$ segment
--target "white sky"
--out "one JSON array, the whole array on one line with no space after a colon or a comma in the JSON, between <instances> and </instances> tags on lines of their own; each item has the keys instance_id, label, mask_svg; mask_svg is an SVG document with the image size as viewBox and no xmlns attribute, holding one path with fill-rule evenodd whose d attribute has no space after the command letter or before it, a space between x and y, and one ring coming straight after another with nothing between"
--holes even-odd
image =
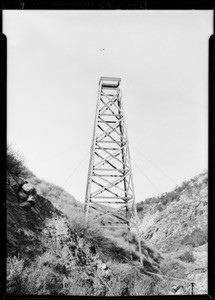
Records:
<instances>
[{"instance_id":1,"label":"white sky","mask_svg":"<svg viewBox=\"0 0 215 300\"><path fill-rule=\"evenodd\" d=\"M213 32L212 11L100 11L39 11L3 10L3 30L8 40L8 93L7 130L8 142L24 157L26 164L38 177L62 186L80 201L84 201L91 143L99 80L100 76L121 77L122 98L126 117L136 195L137 202L173 189L175 185L196 175L208 166L208 39Z\"/></svg>"}]
</instances>

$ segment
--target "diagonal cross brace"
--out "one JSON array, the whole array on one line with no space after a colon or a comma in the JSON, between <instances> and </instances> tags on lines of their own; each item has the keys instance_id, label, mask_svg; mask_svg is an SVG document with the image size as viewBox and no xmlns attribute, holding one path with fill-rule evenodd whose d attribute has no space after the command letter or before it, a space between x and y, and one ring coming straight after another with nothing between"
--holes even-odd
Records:
<instances>
[{"instance_id":1,"label":"diagonal cross brace","mask_svg":"<svg viewBox=\"0 0 215 300\"><path fill-rule=\"evenodd\" d=\"M109 156L105 158L106 162L108 159L108 161L114 159L115 159L125 167L129 168L129 166L125 163L127 162L122 162L124 161L118 159L118 158L116 157L121 154L121 151L124 146L123 146L118 149L113 153L112 154L109 152L104 148L98 145L97 146L101 149L99 150L103 150L105 153L109 154ZM102 161L98 163L94 166L96 167L100 166L98 165L101 164ZM102 159L104 160L104 158ZM118 153L119 151L119 154Z\"/></svg>"},{"instance_id":2,"label":"diagonal cross brace","mask_svg":"<svg viewBox=\"0 0 215 300\"><path fill-rule=\"evenodd\" d=\"M97 176L103 179L101 180L103 180L108 183L110 184L106 186L105 186L101 189L96 191L92 194L90 195L95 196L96 196L105 190L111 188L111 187L115 187L121 191L124 192L124 190L116 185L120 183L129 175L127 174L125 175L119 179L115 180L117 181L111 182L104 178L100 175ZM126 193L131 196L133 196L128 192Z\"/></svg>"}]
</instances>

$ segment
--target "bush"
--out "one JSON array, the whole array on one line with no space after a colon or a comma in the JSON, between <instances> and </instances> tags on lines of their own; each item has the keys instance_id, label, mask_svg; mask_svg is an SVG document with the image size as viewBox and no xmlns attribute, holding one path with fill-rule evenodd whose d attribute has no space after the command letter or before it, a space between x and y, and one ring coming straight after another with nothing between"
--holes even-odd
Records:
<instances>
[{"instance_id":1,"label":"bush","mask_svg":"<svg viewBox=\"0 0 215 300\"><path fill-rule=\"evenodd\" d=\"M16 258L18 257L12 257L14 258L9 257L8 259L7 257L7 291L8 293L17 294L23 293L25 289L24 286L23 278L24 260L20 259Z\"/></svg>"},{"instance_id":2,"label":"bush","mask_svg":"<svg viewBox=\"0 0 215 300\"><path fill-rule=\"evenodd\" d=\"M179 262L175 261L170 258L167 258L166 260L161 263L161 267L160 269L162 274L164 275L173 277L178 278L185 278L185 271L186 271L185 267L180 264Z\"/></svg>"},{"instance_id":3,"label":"bush","mask_svg":"<svg viewBox=\"0 0 215 300\"><path fill-rule=\"evenodd\" d=\"M137 213L141 212L143 208L143 203L141 202L142 203L137 203L136 207Z\"/></svg>"},{"instance_id":4,"label":"bush","mask_svg":"<svg viewBox=\"0 0 215 300\"><path fill-rule=\"evenodd\" d=\"M13 150L12 149L10 146L7 146L7 171L16 175L20 175L25 171L25 167L23 163L23 160L19 154Z\"/></svg>"},{"instance_id":5,"label":"bush","mask_svg":"<svg viewBox=\"0 0 215 300\"><path fill-rule=\"evenodd\" d=\"M179 259L188 263L196 261L195 260L193 253L194 252L188 251L186 251L186 252L178 257Z\"/></svg>"},{"instance_id":6,"label":"bush","mask_svg":"<svg viewBox=\"0 0 215 300\"><path fill-rule=\"evenodd\" d=\"M27 294L48 295L58 295L60 290L63 288L63 276L58 273L51 268L47 266L41 266L40 268L36 265L34 265L27 269L26 295Z\"/></svg>"},{"instance_id":7,"label":"bush","mask_svg":"<svg viewBox=\"0 0 215 300\"><path fill-rule=\"evenodd\" d=\"M197 247L202 245L206 243L208 240L208 234L207 230L204 230L204 231L198 228L197 228L193 230L193 231L190 235L186 235L181 242L183 246L184 245L189 245L193 247Z\"/></svg>"},{"instance_id":8,"label":"bush","mask_svg":"<svg viewBox=\"0 0 215 300\"><path fill-rule=\"evenodd\" d=\"M51 268L47 265L36 262L33 263L28 267L24 265L24 260L16 257L7 259L7 292L10 294L26 294L49 295L58 295L60 290L63 288L63 276L58 272Z\"/></svg>"},{"instance_id":9,"label":"bush","mask_svg":"<svg viewBox=\"0 0 215 300\"><path fill-rule=\"evenodd\" d=\"M161 279L155 289L155 294L158 295L168 295L170 291L170 287L177 283L177 285L182 282L178 280L177 280L177 278L184 279L186 278L186 269L180 262L176 261L175 261L170 257L166 257L165 261L162 261L160 271L161 269L161 274L167 276L162 278ZM186 290L185 294L189 294L189 292L190 284L185 282L185 284L183 281L183 285L185 292Z\"/></svg>"},{"instance_id":10,"label":"bush","mask_svg":"<svg viewBox=\"0 0 215 300\"><path fill-rule=\"evenodd\" d=\"M156 206L156 211L157 209L160 213L163 209L163 208L161 204L160 204Z\"/></svg>"}]
</instances>

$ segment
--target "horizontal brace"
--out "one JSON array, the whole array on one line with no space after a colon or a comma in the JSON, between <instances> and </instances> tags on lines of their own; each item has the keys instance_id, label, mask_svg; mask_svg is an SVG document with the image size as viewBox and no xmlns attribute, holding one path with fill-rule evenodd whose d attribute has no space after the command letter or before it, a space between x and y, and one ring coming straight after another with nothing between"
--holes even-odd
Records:
<instances>
[{"instance_id":1,"label":"horizontal brace","mask_svg":"<svg viewBox=\"0 0 215 300\"><path fill-rule=\"evenodd\" d=\"M102 141L104 140L101 141L97 140L96 143L114 143L122 145L122 144L126 144L127 142L127 140L122 141L124 142L118 141Z\"/></svg>"},{"instance_id":2,"label":"horizontal brace","mask_svg":"<svg viewBox=\"0 0 215 300\"><path fill-rule=\"evenodd\" d=\"M123 202L119 202L105 201L91 201L91 203L103 203L116 204L123 204Z\"/></svg>"},{"instance_id":3,"label":"horizontal brace","mask_svg":"<svg viewBox=\"0 0 215 300\"><path fill-rule=\"evenodd\" d=\"M98 123L113 123L113 124L117 122L118 120L118 119L115 121L104 121L98 120Z\"/></svg>"},{"instance_id":4,"label":"horizontal brace","mask_svg":"<svg viewBox=\"0 0 215 300\"><path fill-rule=\"evenodd\" d=\"M90 194L90 199L120 199L124 201L124 202L133 198L126 198L122 196L117 196L113 197L109 196L102 196L98 197L91 195ZM115 193L111 193L113 194L117 195ZM107 190L106 190L107 192L109 191ZM94 194L96 192L95 190ZM122 203L123 205L123 202Z\"/></svg>"},{"instance_id":5,"label":"horizontal brace","mask_svg":"<svg viewBox=\"0 0 215 300\"><path fill-rule=\"evenodd\" d=\"M114 210L110 210L111 207L106 207L106 209L102 206L102 208L100 205L96 206L92 204L94 203L89 202L89 205L92 209L99 210L103 213L103 216L110 214L112 214L114 212L122 212L122 210L123 210L128 207L126 206L130 203L127 202L126 204L120 205L122 206L115 208L111 208ZM134 221L129 221L132 223L136 226L140 226L138 224L133 222ZM104 210L105 210L107 211L105 213ZM108 208L110 209L107 209Z\"/></svg>"},{"instance_id":6,"label":"horizontal brace","mask_svg":"<svg viewBox=\"0 0 215 300\"><path fill-rule=\"evenodd\" d=\"M115 169L117 168L111 169L107 169L93 168L94 171L109 171L116 172L116 171L128 173L129 171L129 169Z\"/></svg>"},{"instance_id":7,"label":"horizontal brace","mask_svg":"<svg viewBox=\"0 0 215 300\"><path fill-rule=\"evenodd\" d=\"M121 150L121 147L117 148L107 148L105 147L104 149L107 150ZM95 150L103 150L103 149L104 148L97 147L96 146Z\"/></svg>"},{"instance_id":8,"label":"horizontal brace","mask_svg":"<svg viewBox=\"0 0 215 300\"><path fill-rule=\"evenodd\" d=\"M106 159L112 157L114 158L120 155L121 154L122 154L121 148L106 148L99 147L95 148L95 150L99 150L104 151L101 153L106 152L109 156L104 159ZM115 150L115 151L114 153L108 152L108 150Z\"/></svg>"},{"instance_id":9,"label":"horizontal brace","mask_svg":"<svg viewBox=\"0 0 215 300\"><path fill-rule=\"evenodd\" d=\"M113 175L103 174L99 174L93 173L92 176L95 176L102 177L100 176L105 177L124 177L122 173L122 175Z\"/></svg>"},{"instance_id":10,"label":"horizontal brace","mask_svg":"<svg viewBox=\"0 0 215 300\"><path fill-rule=\"evenodd\" d=\"M137 225L132 221L130 220L125 217L122 216L117 213L118 208L117 208L113 211L111 211L106 208L102 207L98 205L97 208L95 205L91 204L91 208L96 209L94 210L100 211L104 214L106 215L109 214L112 216L114 216L116 218L121 220L121 222L128 222L132 224ZM103 216L101 214L101 216L99 218Z\"/></svg>"},{"instance_id":11,"label":"horizontal brace","mask_svg":"<svg viewBox=\"0 0 215 300\"><path fill-rule=\"evenodd\" d=\"M117 113L109 114L99 113L98 117L101 116L121 116L122 119L123 117L123 115L121 114L115 114ZM119 119L118 118L118 120L119 120Z\"/></svg>"},{"instance_id":12,"label":"horizontal brace","mask_svg":"<svg viewBox=\"0 0 215 300\"><path fill-rule=\"evenodd\" d=\"M118 89L118 85L116 88L116 86L110 87L111 86L106 86L102 85L102 90L117 90Z\"/></svg>"},{"instance_id":13,"label":"horizontal brace","mask_svg":"<svg viewBox=\"0 0 215 300\"><path fill-rule=\"evenodd\" d=\"M114 156L113 158L114 158L120 155L121 153L121 148L116 149L116 150L113 154L109 153L105 148L98 147L98 148L94 150L100 150L104 151L101 153L103 154L103 152L107 152L107 154L110 156L103 158L105 157L101 157L101 154L99 154L96 152L93 153L95 154L101 158L102 160L100 163L103 161L112 160L111 157Z\"/></svg>"},{"instance_id":14,"label":"horizontal brace","mask_svg":"<svg viewBox=\"0 0 215 300\"><path fill-rule=\"evenodd\" d=\"M129 220L124 217L120 215L116 212L112 211L109 211L106 209L98 206L98 207L91 205L91 208L93 208L104 213L108 213L106 212L110 213L110 215L115 217L121 220L121 221L133 223L134 225L134 222Z\"/></svg>"},{"instance_id":15,"label":"horizontal brace","mask_svg":"<svg viewBox=\"0 0 215 300\"><path fill-rule=\"evenodd\" d=\"M102 80L107 81L115 81L120 82L121 80L121 78L119 77L109 77L101 76L100 79L100 81L104 81Z\"/></svg>"},{"instance_id":16,"label":"horizontal brace","mask_svg":"<svg viewBox=\"0 0 215 300\"><path fill-rule=\"evenodd\" d=\"M128 198L124 197L113 197L109 196L105 197L107 196L102 196L98 197L94 196L96 197L91 197L91 199L119 199L119 198L123 200L124 201L126 201L132 199L131 197L126 197Z\"/></svg>"},{"instance_id":17,"label":"horizontal brace","mask_svg":"<svg viewBox=\"0 0 215 300\"><path fill-rule=\"evenodd\" d=\"M123 147L123 143L120 141L115 140L114 138L109 135L104 136L101 140L98 140L98 137L97 137L95 142L98 147L98 143L112 143L116 144L121 147L122 145ZM108 137L112 139L112 141L106 141L108 140L104 141L104 138L107 138Z\"/></svg>"},{"instance_id":18,"label":"horizontal brace","mask_svg":"<svg viewBox=\"0 0 215 300\"><path fill-rule=\"evenodd\" d=\"M102 89L115 89L120 85L118 84L108 84L102 83Z\"/></svg>"},{"instance_id":19,"label":"horizontal brace","mask_svg":"<svg viewBox=\"0 0 215 300\"><path fill-rule=\"evenodd\" d=\"M108 97L118 96L117 92L116 94L110 94L104 93L102 90L101 92L101 96L107 96L105 97L110 96Z\"/></svg>"}]
</instances>

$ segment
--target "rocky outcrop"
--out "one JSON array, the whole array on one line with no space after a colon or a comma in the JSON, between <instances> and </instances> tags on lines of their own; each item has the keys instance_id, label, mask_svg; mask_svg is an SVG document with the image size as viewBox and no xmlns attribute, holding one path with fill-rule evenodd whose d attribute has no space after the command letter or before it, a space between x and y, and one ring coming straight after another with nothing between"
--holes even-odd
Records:
<instances>
[{"instance_id":1,"label":"rocky outcrop","mask_svg":"<svg viewBox=\"0 0 215 300\"><path fill-rule=\"evenodd\" d=\"M140 205L139 214L141 221L141 235L144 240L150 243L163 254L166 259L169 257L183 261L187 271L186 279L195 283L194 288L194 294L207 294L207 250L208 220L208 173L205 171L199 175L186 182L171 193L167 193L156 198L152 198ZM169 293L172 294L183 293L182 289L174 290Z\"/></svg>"},{"instance_id":2,"label":"rocky outcrop","mask_svg":"<svg viewBox=\"0 0 215 300\"><path fill-rule=\"evenodd\" d=\"M188 246L197 247L207 242L207 238L208 206L207 207L208 199L208 195L207 172L205 172L189 181L186 188L181 193L179 199L174 200L167 205L163 206L162 210L152 211L151 208L147 211L146 209L141 227L141 231L143 239L155 245L157 249L163 252L178 251L176 250L184 249ZM149 202L148 206L150 206Z\"/></svg>"},{"instance_id":3,"label":"rocky outcrop","mask_svg":"<svg viewBox=\"0 0 215 300\"><path fill-rule=\"evenodd\" d=\"M7 216L6 214L7 222L7 251L8 255L18 255L32 259L37 255L44 252L46 250L44 246L42 240L46 237L42 235L42 231L46 224L47 220L52 218L55 216L62 216L62 213L54 207L50 201L39 195L37 195L37 199L36 203L34 207L30 207L22 206L22 204L27 202L19 202L17 198L16 189L16 182L11 182L7 184Z\"/></svg>"}]
</instances>

